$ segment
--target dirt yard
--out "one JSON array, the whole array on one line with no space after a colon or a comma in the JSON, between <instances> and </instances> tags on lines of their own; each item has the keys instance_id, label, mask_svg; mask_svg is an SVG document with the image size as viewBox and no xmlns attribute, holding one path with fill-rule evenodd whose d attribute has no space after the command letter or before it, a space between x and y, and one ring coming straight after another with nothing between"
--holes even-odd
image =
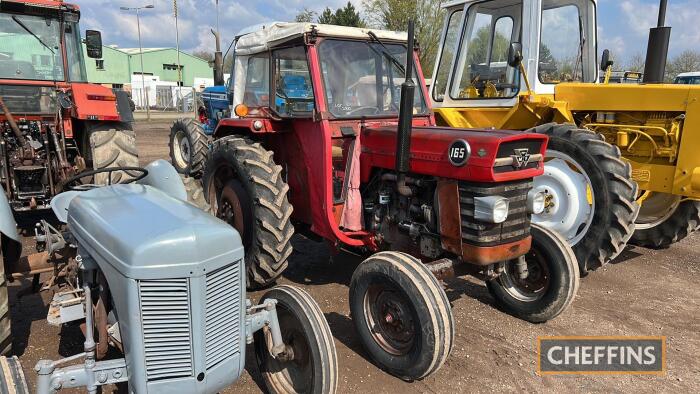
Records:
<instances>
[{"instance_id":1,"label":"dirt yard","mask_svg":"<svg viewBox=\"0 0 700 394\"><path fill-rule=\"evenodd\" d=\"M554 321L538 325L529 324L496 310L485 286L477 280L459 279L449 283L448 295L452 303L456 327L456 343L450 358L440 371L424 380L408 383L384 373L369 361L352 326L347 299L349 278L360 259L346 255L335 256L332 263L326 246L302 238L294 239L296 251L282 282L300 285L314 297L325 313L336 340L340 374L339 393L390 393L519 392L700 393L700 234L695 234L669 250L659 251L630 248L613 263L583 279L578 295L570 309ZM667 374L663 376L558 376L540 377L536 375L537 337L544 335L665 335L667 339ZM77 328L57 328L46 324L45 315L50 294L17 296L21 288L27 288L30 282L16 283L10 289L15 347L30 382L34 381L33 367L39 358L57 358L81 351L83 338ZM167 158L169 123L139 123L137 127L137 136L143 165L157 158ZM247 374L225 393L257 393L263 389L249 346Z\"/></svg>"}]
</instances>

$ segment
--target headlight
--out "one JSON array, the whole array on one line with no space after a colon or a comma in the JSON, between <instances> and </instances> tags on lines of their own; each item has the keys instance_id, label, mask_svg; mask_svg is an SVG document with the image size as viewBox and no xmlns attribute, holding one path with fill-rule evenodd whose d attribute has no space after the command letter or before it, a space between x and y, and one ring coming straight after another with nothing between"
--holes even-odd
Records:
<instances>
[{"instance_id":1,"label":"headlight","mask_svg":"<svg viewBox=\"0 0 700 394\"><path fill-rule=\"evenodd\" d=\"M509 204L509 199L499 196L489 196L487 197L478 197L474 198L474 205L475 209L474 216L476 220L484 221L492 223L502 223L508 218Z\"/></svg>"},{"instance_id":2,"label":"headlight","mask_svg":"<svg viewBox=\"0 0 700 394\"><path fill-rule=\"evenodd\" d=\"M536 191L533 189L528 193L527 200L527 204L528 212L532 214L540 214L544 211L545 207L546 195L543 191Z\"/></svg>"}]
</instances>

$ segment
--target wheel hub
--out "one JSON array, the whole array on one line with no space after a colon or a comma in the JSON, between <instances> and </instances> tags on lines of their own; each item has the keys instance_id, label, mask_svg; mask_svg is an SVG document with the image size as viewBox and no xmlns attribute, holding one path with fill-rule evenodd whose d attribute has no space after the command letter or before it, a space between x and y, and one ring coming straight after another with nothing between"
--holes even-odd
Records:
<instances>
[{"instance_id":1,"label":"wheel hub","mask_svg":"<svg viewBox=\"0 0 700 394\"><path fill-rule=\"evenodd\" d=\"M665 221L675 213L681 202L681 196L664 193L645 192L638 201L640 202L640 211L636 221L636 229L643 230L655 227Z\"/></svg>"},{"instance_id":2,"label":"wheel hub","mask_svg":"<svg viewBox=\"0 0 700 394\"><path fill-rule=\"evenodd\" d=\"M184 131L180 130L176 134L173 142L174 145L173 150L174 159L178 167L185 169L189 165L191 148L188 138Z\"/></svg>"},{"instance_id":3,"label":"wheel hub","mask_svg":"<svg viewBox=\"0 0 700 394\"><path fill-rule=\"evenodd\" d=\"M542 298L548 289L550 276L542 256L535 251L532 251L525 256L527 266L528 276L525 278L520 278L516 264L518 260L513 260L506 263L506 268L499 278L505 290L515 298L527 302L531 302Z\"/></svg>"},{"instance_id":4,"label":"wheel hub","mask_svg":"<svg viewBox=\"0 0 700 394\"><path fill-rule=\"evenodd\" d=\"M370 331L376 343L386 351L391 354L399 356L405 354L411 350L415 338L414 327L414 322L408 300L391 286L383 284L378 284L370 287L367 292L365 299L365 312Z\"/></svg>"},{"instance_id":5,"label":"wheel hub","mask_svg":"<svg viewBox=\"0 0 700 394\"><path fill-rule=\"evenodd\" d=\"M594 200L592 194L592 186L590 180L580 166L569 156L557 151L547 151L546 156L552 160L546 161L544 175L534 178L534 191L545 193L545 209L543 213L533 216L532 221L557 232L566 238L571 245L577 244L584 236L593 219L594 209Z\"/></svg>"}]
</instances>

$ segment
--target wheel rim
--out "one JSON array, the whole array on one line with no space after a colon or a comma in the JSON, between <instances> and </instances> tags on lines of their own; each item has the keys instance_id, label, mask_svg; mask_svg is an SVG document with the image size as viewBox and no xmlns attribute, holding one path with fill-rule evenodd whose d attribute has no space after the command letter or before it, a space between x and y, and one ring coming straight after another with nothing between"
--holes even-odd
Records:
<instances>
[{"instance_id":1,"label":"wheel rim","mask_svg":"<svg viewBox=\"0 0 700 394\"><path fill-rule=\"evenodd\" d=\"M175 135L174 141L173 154L177 165L181 168L185 168L189 165L190 159L191 148L189 140L186 135L184 131L178 130Z\"/></svg>"},{"instance_id":2,"label":"wheel rim","mask_svg":"<svg viewBox=\"0 0 700 394\"><path fill-rule=\"evenodd\" d=\"M394 283L375 283L369 286L364 298L364 311L367 327L375 342L387 353L397 356L405 355L413 348L416 338L413 311L408 298Z\"/></svg>"},{"instance_id":3,"label":"wheel rim","mask_svg":"<svg viewBox=\"0 0 700 394\"><path fill-rule=\"evenodd\" d=\"M640 203L640 211L636 221L636 229L641 230L652 228L662 223L671 217L676 211L680 205L681 201L681 197L666 193L644 192L638 200Z\"/></svg>"},{"instance_id":4,"label":"wheel rim","mask_svg":"<svg viewBox=\"0 0 700 394\"><path fill-rule=\"evenodd\" d=\"M211 203L211 208L216 217L224 221L233 227L238 231L244 246L247 249L252 243L254 227L253 224L253 206L249 196L245 189L238 179L234 170L228 165L221 165L215 172L211 182L208 188L209 200Z\"/></svg>"},{"instance_id":5,"label":"wheel rim","mask_svg":"<svg viewBox=\"0 0 700 394\"><path fill-rule=\"evenodd\" d=\"M533 302L539 300L546 294L549 287L551 277L546 262L546 257L535 250L531 250L525 257L528 271L528 275L526 279L521 279L518 274L516 260L507 261L504 272L499 276L499 280L506 292L516 299L525 302Z\"/></svg>"},{"instance_id":6,"label":"wheel rim","mask_svg":"<svg viewBox=\"0 0 700 394\"><path fill-rule=\"evenodd\" d=\"M576 245L586 234L593 220L595 209L595 200L593 196L592 183L580 164L571 157L559 151L547 150L546 155L547 159L544 174L534 178L534 190L546 194L546 205L544 213L532 216L532 221L554 231L564 236L570 245Z\"/></svg>"},{"instance_id":7,"label":"wheel rim","mask_svg":"<svg viewBox=\"0 0 700 394\"><path fill-rule=\"evenodd\" d=\"M314 379L314 363L311 356L312 348L309 343L302 324L298 318L282 304L278 303L276 309L283 341L286 346L285 353L278 358L272 357L271 352L273 344L270 330L265 329L265 339L268 349L264 352L264 361L268 368L270 380L276 392L285 393L297 393L312 392Z\"/></svg>"}]
</instances>

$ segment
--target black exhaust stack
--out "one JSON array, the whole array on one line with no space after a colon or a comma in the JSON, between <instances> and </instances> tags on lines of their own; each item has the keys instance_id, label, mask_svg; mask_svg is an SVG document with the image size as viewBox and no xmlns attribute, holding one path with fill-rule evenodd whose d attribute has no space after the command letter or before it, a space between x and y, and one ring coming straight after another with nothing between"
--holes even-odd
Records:
<instances>
[{"instance_id":1,"label":"black exhaust stack","mask_svg":"<svg viewBox=\"0 0 700 394\"><path fill-rule=\"evenodd\" d=\"M665 73L668 54L671 31L671 27L666 27L665 23L667 6L668 0L660 0L660 6L657 27L650 29L643 81L645 83L663 83L665 79Z\"/></svg>"},{"instance_id":2,"label":"black exhaust stack","mask_svg":"<svg viewBox=\"0 0 700 394\"><path fill-rule=\"evenodd\" d=\"M397 184L398 190L401 195L407 196L412 194L411 188L405 184L405 174L409 172L410 168L410 152L412 125L415 85L413 81L414 31L414 21L409 19L408 30L408 41L406 62L405 69L405 80L401 86L401 91L397 139L396 160L396 170L398 174Z\"/></svg>"},{"instance_id":3,"label":"black exhaust stack","mask_svg":"<svg viewBox=\"0 0 700 394\"><path fill-rule=\"evenodd\" d=\"M210 31L214 34L216 41L216 50L214 56L214 84L217 86L224 85L225 83L224 79L223 64L223 56L221 50L220 37L219 32L212 30Z\"/></svg>"}]
</instances>

